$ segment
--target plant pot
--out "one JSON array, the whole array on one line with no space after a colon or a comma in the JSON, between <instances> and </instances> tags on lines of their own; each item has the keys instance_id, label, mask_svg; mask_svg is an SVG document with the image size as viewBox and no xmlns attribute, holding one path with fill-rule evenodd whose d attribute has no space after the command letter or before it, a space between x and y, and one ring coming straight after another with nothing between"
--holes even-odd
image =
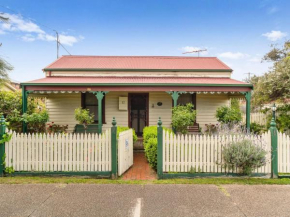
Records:
<instances>
[{"instance_id":1,"label":"plant pot","mask_svg":"<svg viewBox=\"0 0 290 217\"><path fill-rule=\"evenodd\" d=\"M98 133L98 124L91 124L87 125L87 128L85 129L84 125L80 124L76 124L74 131L76 133Z\"/></svg>"}]
</instances>

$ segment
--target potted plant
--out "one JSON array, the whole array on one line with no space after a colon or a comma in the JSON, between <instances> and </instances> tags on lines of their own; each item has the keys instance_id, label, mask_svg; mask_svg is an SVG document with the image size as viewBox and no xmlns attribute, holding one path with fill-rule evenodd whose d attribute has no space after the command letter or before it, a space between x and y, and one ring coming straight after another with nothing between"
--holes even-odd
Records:
<instances>
[{"instance_id":1,"label":"potted plant","mask_svg":"<svg viewBox=\"0 0 290 217\"><path fill-rule=\"evenodd\" d=\"M75 132L78 133L97 133L98 131L98 124L93 124L94 120L94 115L90 113L88 109L78 108L76 109L75 110L75 119L80 123L75 126Z\"/></svg>"}]
</instances>

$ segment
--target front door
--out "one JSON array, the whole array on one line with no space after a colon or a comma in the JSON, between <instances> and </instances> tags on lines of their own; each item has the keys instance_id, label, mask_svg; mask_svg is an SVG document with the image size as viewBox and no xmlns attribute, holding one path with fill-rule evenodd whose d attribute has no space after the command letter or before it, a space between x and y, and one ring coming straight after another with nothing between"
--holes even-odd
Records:
<instances>
[{"instance_id":1,"label":"front door","mask_svg":"<svg viewBox=\"0 0 290 217\"><path fill-rule=\"evenodd\" d=\"M142 136L143 132L143 128L148 125L148 93L129 93L129 126L134 129L136 133L138 136Z\"/></svg>"}]
</instances>

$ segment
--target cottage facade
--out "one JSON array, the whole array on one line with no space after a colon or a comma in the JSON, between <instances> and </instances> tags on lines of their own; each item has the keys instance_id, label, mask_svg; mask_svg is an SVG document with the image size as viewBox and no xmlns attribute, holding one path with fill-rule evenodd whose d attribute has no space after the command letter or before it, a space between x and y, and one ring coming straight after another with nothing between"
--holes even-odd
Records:
<instances>
[{"instance_id":1,"label":"cottage facade","mask_svg":"<svg viewBox=\"0 0 290 217\"><path fill-rule=\"evenodd\" d=\"M58 124L69 124L69 131L73 131L76 123L74 116L74 110L79 107L88 108L95 116L95 122L99 128L99 132L111 126L111 121L114 116L119 126L128 126L134 128L138 135L142 135L142 129L146 126L156 125L158 117L162 118L163 126L171 128L172 107L180 104L193 103L197 112L196 124L189 127L193 131L198 131L199 127L205 131L205 124L216 123L215 112L218 107L224 105L229 105L230 99L234 97L246 98L247 106L247 127L249 127L250 100L252 85L237 80L231 79L232 69L215 57L196 57L142 56L63 56L42 70L46 77L33 81L22 83L23 99L23 112L27 110L27 97L41 96L46 98L46 103L49 114L50 120Z\"/></svg>"}]
</instances>

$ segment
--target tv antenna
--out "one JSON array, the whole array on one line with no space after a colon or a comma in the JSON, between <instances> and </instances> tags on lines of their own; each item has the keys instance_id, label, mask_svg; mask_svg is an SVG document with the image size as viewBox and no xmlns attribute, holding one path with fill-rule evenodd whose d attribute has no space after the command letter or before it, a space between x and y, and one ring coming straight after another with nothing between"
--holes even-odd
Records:
<instances>
[{"instance_id":1,"label":"tv antenna","mask_svg":"<svg viewBox=\"0 0 290 217\"><path fill-rule=\"evenodd\" d=\"M208 50L206 49L201 49L199 50L195 50L187 52L181 53L183 54L194 53L198 53L198 58L200 56L200 52L204 52Z\"/></svg>"},{"instance_id":2,"label":"tv antenna","mask_svg":"<svg viewBox=\"0 0 290 217\"><path fill-rule=\"evenodd\" d=\"M251 75L254 75L254 73L249 72L247 73L243 73L248 75L248 81L250 81L251 77Z\"/></svg>"}]
</instances>

